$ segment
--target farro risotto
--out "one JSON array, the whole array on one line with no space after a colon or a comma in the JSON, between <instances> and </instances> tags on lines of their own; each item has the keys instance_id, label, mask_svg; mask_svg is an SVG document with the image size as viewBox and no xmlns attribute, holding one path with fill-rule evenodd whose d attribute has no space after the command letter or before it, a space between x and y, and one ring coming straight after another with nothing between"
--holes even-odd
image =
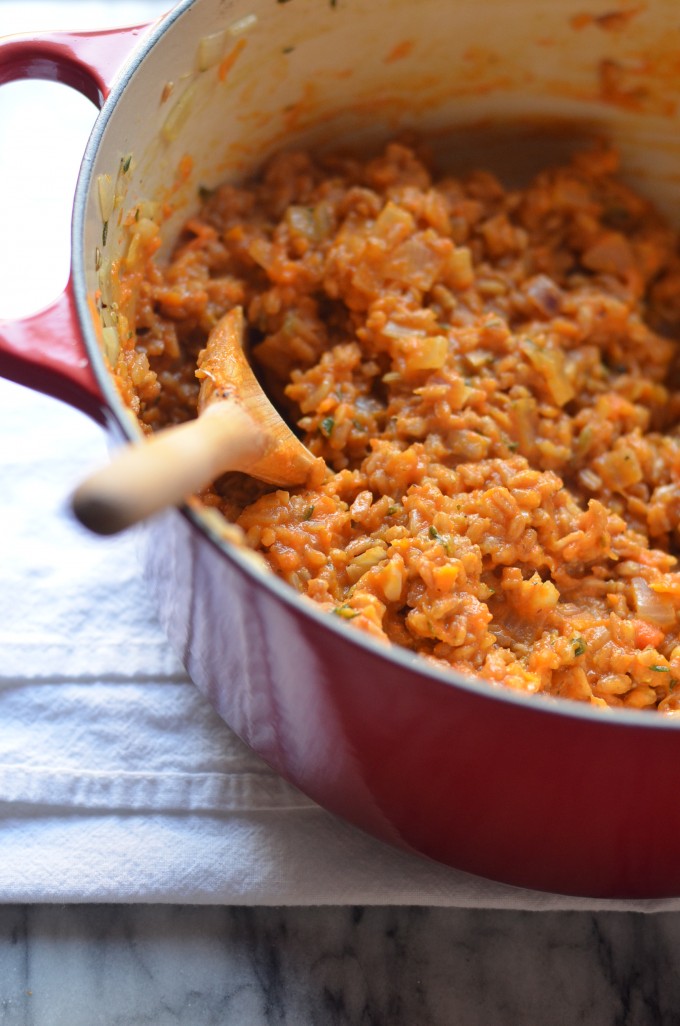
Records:
<instances>
[{"instance_id":1,"label":"farro risotto","mask_svg":"<svg viewBox=\"0 0 680 1026\"><path fill-rule=\"evenodd\" d=\"M525 188L508 188L484 169L464 176L438 175L418 146L393 141L372 159L287 152L274 156L255 180L202 193L202 208L189 220L169 261L158 260L159 227L138 216L120 284L120 353L113 373L123 397L148 431L196 416L197 362L213 325L237 304L245 311L251 358L270 395L319 461L306 485L286 492L235 474L219 480L200 497L239 526L247 543L291 586L346 623L444 666L506 687L610 706L680 711L680 575L675 554L680 544L680 388L676 345L680 329L680 262L678 236L650 204L620 181L616 153L601 145L539 175Z\"/></svg>"}]
</instances>

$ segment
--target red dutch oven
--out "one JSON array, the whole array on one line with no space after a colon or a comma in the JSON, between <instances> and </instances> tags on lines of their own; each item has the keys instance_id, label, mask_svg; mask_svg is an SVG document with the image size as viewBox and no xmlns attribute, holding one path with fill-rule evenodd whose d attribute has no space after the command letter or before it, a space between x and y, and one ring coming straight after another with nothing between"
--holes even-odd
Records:
<instances>
[{"instance_id":1,"label":"red dutch oven","mask_svg":"<svg viewBox=\"0 0 680 1026\"><path fill-rule=\"evenodd\" d=\"M550 117L582 131L606 134L618 145L629 181L653 194L663 210L678 207L680 83L673 78L680 26L674 0L659 0L615 18L597 1L587 16L572 0L526 2L521 8L491 0L329 0L186 0L152 26L107 32L60 34L0 40L0 83L26 76L67 82L102 107L84 156L74 204L70 283L50 309L20 321L0 324L0 375L64 400L95 418L117 443L138 434L110 381L101 347L111 343L92 298L106 291L106 272L129 244L124 212L142 199L165 206L164 232L169 242L197 202L198 187L245 174L271 150L294 138L310 145L389 136L399 127L424 128L443 143L453 125L460 149L467 124L514 122L516 143L503 134L493 153L516 159L525 120ZM484 877L530 888L593 897L660 897L680 895L680 724L659 715L624 711L598 712L576 703L529 697L433 668L404 651L388 649L300 599L288 586L268 575L200 511L171 509L148 524L147 571L164 626L192 678L229 725L278 772L327 809L389 843Z\"/></svg>"}]
</instances>

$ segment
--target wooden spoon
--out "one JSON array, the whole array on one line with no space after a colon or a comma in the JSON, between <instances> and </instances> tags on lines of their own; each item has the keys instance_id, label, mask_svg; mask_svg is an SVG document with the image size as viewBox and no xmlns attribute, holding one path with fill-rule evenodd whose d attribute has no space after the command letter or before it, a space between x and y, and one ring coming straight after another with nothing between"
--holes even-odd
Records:
<instances>
[{"instance_id":1,"label":"wooden spoon","mask_svg":"<svg viewBox=\"0 0 680 1026\"><path fill-rule=\"evenodd\" d=\"M105 467L97 471L79 486L71 501L76 517L88 528L100 534L114 534L171 505L176 505L228 471L241 471L265 482L283 487L304 483L317 460L288 427L266 397L246 358L242 345L244 327L242 310L238 306L225 315L211 332L207 345L199 357L197 375L201 380L197 419L164 429L137 444L127 446Z\"/></svg>"}]
</instances>

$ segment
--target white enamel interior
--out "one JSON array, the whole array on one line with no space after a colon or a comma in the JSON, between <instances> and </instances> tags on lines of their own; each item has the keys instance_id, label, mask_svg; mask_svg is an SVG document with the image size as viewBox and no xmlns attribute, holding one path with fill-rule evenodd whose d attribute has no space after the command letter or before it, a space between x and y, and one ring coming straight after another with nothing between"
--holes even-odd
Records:
<instances>
[{"instance_id":1,"label":"white enamel interior","mask_svg":"<svg viewBox=\"0 0 680 1026\"><path fill-rule=\"evenodd\" d=\"M81 184L85 205L82 235L75 239L76 263L81 262L86 277L77 287L80 310L100 285L97 264L120 257L129 243L129 233L118 223L139 199L166 199L176 210L163 226L167 246L198 201L198 189L247 174L273 149L300 141L317 146L376 141L405 128L432 134L443 158L456 167L484 163L509 178L562 154L570 139L581 134L607 136L620 148L625 175L672 216L680 206L680 8L677 0L623 1L613 16L611 0L592 0L586 7L578 0L417 0L185 0L152 32L149 48L142 45L113 91L88 154ZM98 175L117 176L121 162L131 155L120 204L109 221L105 247L102 243L102 211L97 188ZM193 168L184 182L177 186L179 162L190 154ZM233 62L227 73L221 63L231 53Z\"/></svg>"}]
</instances>

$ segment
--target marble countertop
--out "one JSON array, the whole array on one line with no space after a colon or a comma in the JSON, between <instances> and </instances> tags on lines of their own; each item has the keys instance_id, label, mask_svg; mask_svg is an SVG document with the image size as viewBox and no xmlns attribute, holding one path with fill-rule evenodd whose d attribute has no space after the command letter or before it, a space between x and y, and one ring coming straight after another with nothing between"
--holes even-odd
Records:
<instances>
[{"instance_id":1,"label":"marble countertop","mask_svg":"<svg viewBox=\"0 0 680 1026\"><path fill-rule=\"evenodd\" d=\"M677 966L680 920L677 914L497 912L423 908L273 908L157 906L37 906L10 906L0 909L0 1022L5 1026L105 1026L142 1024L196 1026L420 1026L667 1026L680 1022L680 977Z\"/></svg>"},{"instance_id":2,"label":"marble countertop","mask_svg":"<svg viewBox=\"0 0 680 1026\"><path fill-rule=\"evenodd\" d=\"M31 904L0 906L0 1026L107 1026L135 1024L206 1026L213 1024L309 1026L523 1026L582 1023L586 1026L641 1026L680 1023L680 981L676 953L680 945L680 918L677 913L575 912L529 912L423 907L309 907ZM6 86L0 93L0 223L6 238L25 226L25 209L14 199L20 186L33 194L35 231L40 232L49 203L51 231L68 238L69 202L54 203L60 192L68 201L79 162L79 152L59 148L59 130L48 98L50 86L44 83ZM103 3L90 0L0 0L0 33L36 28L89 28L136 23L141 5L130 0ZM32 258L7 245L0 247L0 280L3 284L1 315L22 315L54 298L67 267L49 268L25 290ZM71 123L82 123L83 143L94 115L81 96L60 97ZM50 151L51 187L49 195L41 196L46 151ZM145 0L144 11L163 11L165 3ZM51 215L63 210L63 222ZM33 132L22 132L29 119Z\"/></svg>"}]
</instances>

